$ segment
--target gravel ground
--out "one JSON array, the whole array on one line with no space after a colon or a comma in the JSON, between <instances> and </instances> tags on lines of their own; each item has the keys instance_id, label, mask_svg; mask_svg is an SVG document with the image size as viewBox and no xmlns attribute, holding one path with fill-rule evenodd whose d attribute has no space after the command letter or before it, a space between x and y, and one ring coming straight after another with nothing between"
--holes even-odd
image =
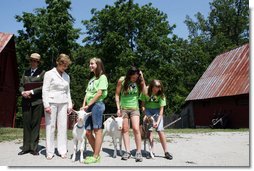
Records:
<instances>
[{"instance_id":1,"label":"gravel ground","mask_svg":"<svg viewBox=\"0 0 254 171\"><path fill-rule=\"evenodd\" d=\"M143 158L143 162L135 162L134 157L126 161L121 160L118 152L117 158L112 158L113 152L113 147L110 137L106 136L102 145L101 157L101 161L102 162L88 165L81 163L78 161L72 162L71 158L73 151L73 145L72 141L68 141L68 158L66 159L56 156L51 160L47 160L45 157L45 140L40 140L39 144L41 149L39 156L34 156L30 154L26 154L21 156L17 155L22 145L22 140L13 141L0 143L0 166L9 166L9 168L14 168L22 166L31 166L36 167L55 166L88 167L95 167L99 166L104 167L110 166L111 167L134 167L138 166L145 167L149 166L162 167L207 167L219 166L226 167L230 166L241 167L250 167L250 139L249 132L215 132L211 133L183 134L167 134L167 138L169 151L173 156L173 160L168 160L164 158L164 153L160 143L156 137L155 148L155 159L149 159ZM88 145L85 156L92 154L91 147ZM131 137L131 149L135 149L135 145L133 137ZM132 154L135 155L135 150L132 150ZM142 150L143 156L145 156L145 152ZM142 148L143 150L143 141L142 143Z\"/></svg>"}]
</instances>

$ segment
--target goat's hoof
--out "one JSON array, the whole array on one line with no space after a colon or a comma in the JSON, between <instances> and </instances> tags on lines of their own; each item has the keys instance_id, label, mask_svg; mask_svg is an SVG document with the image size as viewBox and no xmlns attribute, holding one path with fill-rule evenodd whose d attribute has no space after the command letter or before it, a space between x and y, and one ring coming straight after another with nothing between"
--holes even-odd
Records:
<instances>
[{"instance_id":1,"label":"goat's hoof","mask_svg":"<svg viewBox=\"0 0 254 171\"><path fill-rule=\"evenodd\" d=\"M115 154L114 156L111 157L116 158Z\"/></svg>"},{"instance_id":2,"label":"goat's hoof","mask_svg":"<svg viewBox=\"0 0 254 171\"><path fill-rule=\"evenodd\" d=\"M75 162L76 156L74 156L71 158L72 162Z\"/></svg>"}]
</instances>

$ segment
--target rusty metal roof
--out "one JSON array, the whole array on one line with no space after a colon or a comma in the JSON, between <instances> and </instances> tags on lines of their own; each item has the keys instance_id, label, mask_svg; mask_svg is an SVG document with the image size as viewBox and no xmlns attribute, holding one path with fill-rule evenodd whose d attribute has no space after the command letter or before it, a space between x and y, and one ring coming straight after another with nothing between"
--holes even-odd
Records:
<instances>
[{"instance_id":1,"label":"rusty metal roof","mask_svg":"<svg viewBox=\"0 0 254 171\"><path fill-rule=\"evenodd\" d=\"M0 32L0 54L10 40L12 38L13 34L6 33Z\"/></svg>"},{"instance_id":2,"label":"rusty metal roof","mask_svg":"<svg viewBox=\"0 0 254 171\"><path fill-rule=\"evenodd\" d=\"M249 75L250 69L249 48L249 44L245 44L245 45L225 53L218 55L209 66L197 83L194 87L190 94L187 96L186 101L204 99L219 97L226 96L230 96L244 94L248 94L249 92L250 80Z\"/></svg>"}]
</instances>

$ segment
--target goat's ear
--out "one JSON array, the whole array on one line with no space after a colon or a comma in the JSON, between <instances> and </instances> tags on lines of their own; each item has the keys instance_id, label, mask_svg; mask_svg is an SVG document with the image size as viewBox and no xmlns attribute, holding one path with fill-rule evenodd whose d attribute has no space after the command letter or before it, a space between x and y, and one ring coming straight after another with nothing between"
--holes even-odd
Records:
<instances>
[{"instance_id":1,"label":"goat's ear","mask_svg":"<svg viewBox=\"0 0 254 171\"><path fill-rule=\"evenodd\" d=\"M115 120L115 118L112 114L111 118L114 120Z\"/></svg>"},{"instance_id":2,"label":"goat's ear","mask_svg":"<svg viewBox=\"0 0 254 171\"><path fill-rule=\"evenodd\" d=\"M127 116L127 113L126 113L125 113L120 117L124 118L126 114Z\"/></svg>"},{"instance_id":3,"label":"goat's ear","mask_svg":"<svg viewBox=\"0 0 254 171\"><path fill-rule=\"evenodd\" d=\"M92 113L93 112L90 112L86 113L86 115L91 115Z\"/></svg>"},{"instance_id":4,"label":"goat's ear","mask_svg":"<svg viewBox=\"0 0 254 171\"><path fill-rule=\"evenodd\" d=\"M72 110L72 114L73 113L78 115L78 112L76 110Z\"/></svg>"}]
</instances>

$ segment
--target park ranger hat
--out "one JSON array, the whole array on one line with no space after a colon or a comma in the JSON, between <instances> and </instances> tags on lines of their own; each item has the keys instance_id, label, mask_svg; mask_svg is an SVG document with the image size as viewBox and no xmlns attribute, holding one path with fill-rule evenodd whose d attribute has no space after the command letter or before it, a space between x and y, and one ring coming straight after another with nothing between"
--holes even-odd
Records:
<instances>
[{"instance_id":1,"label":"park ranger hat","mask_svg":"<svg viewBox=\"0 0 254 171\"><path fill-rule=\"evenodd\" d=\"M37 53L32 53L30 56L30 58L35 59L39 61L40 61L41 56Z\"/></svg>"}]
</instances>

